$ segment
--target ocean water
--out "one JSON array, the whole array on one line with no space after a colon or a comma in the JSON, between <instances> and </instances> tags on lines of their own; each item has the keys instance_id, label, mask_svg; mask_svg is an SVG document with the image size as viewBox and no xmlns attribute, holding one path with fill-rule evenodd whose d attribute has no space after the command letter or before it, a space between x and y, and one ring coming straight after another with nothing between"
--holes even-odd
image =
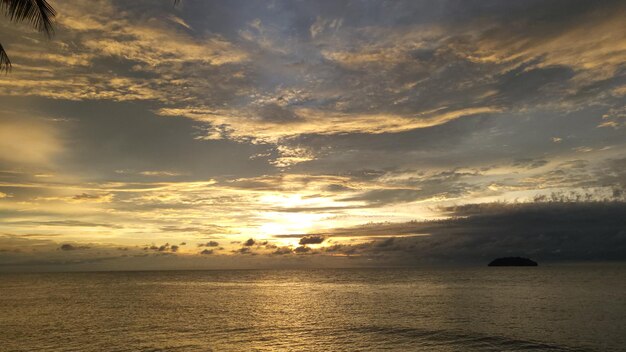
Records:
<instances>
[{"instance_id":1,"label":"ocean water","mask_svg":"<svg viewBox=\"0 0 626 352\"><path fill-rule=\"evenodd\" d=\"M0 274L0 351L376 351L381 350L404 351L626 351L626 267L622 265L598 265L525 268L408 269L348 269L77 273Z\"/></svg>"}]
</instances>

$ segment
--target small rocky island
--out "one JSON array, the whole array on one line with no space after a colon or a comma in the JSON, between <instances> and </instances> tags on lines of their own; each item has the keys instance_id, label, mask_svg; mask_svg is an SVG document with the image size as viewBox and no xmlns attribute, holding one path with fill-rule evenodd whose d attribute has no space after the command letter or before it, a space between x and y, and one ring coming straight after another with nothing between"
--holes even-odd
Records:
<instances>
[{"instance_id":1,"label":"small rocky island","mask_svg":"<svg viewBox=\"0 0 626 352\"><path fill-rule=\"evenodd\" d=\"M487 266L538 266L538 263L530 259L521 257L501 257L503 258L498 258L490 262Z\"/></svg>"}]
</instances>

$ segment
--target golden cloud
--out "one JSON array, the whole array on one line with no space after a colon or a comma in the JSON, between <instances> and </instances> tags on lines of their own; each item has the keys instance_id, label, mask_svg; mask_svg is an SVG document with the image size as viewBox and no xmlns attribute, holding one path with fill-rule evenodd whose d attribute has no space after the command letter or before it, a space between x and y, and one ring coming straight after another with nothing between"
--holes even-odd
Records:
<instances>
[{"instance_id":1,"label":"golden cloud","mask_svg":"<svg viewBox=\"0 0 626 352\"><path fill-rule=\"evenodd\" d=\"M215 139L217 135L222 138L230 138L238 140L253 140L267 142L276 142L283 138L288 138L303 134L317 134L364 133L376 134L385 133L396 133L440 125L459 118L473 115L495 113L502 110L495 107L476 107L459 110L428 112L412 115L343 113L327 112L310 109L296 109L295 113L300 116L301 120L285 124L261 120L250 112L241 113L237 111L219 111L189 108L185 109L171 108L164 108L157 111L161 116L181 116L208 123L215 127L209 130L208 139Z\"/></svg>"}]
</instances>

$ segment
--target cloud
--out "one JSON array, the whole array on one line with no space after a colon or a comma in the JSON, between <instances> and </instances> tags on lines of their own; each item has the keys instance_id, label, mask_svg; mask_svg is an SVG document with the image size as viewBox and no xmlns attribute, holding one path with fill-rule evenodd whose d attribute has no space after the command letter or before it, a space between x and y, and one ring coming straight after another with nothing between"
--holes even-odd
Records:
<instances>
[{"instance_id":1,"label":"cloud","mask_svg":"<svg viewBox=\"0 0 626 352\"><path fill-rule=\"evenodd\" d=\"M620 19L624 14L625 8L615 2L606 6L592 6L579 14L574 14L575 21L556 21L537 26L530 32L520 32L516 29L529 26L529 19L522 17L512 23L508 27L499 27L501 31L489 30L484 32L478 48L474 54L475 60L502 62L513 62L540 58L539 67L548 67L558 65L568 66L580 71L594 72L597 76L592 79L601 79L611 75L620 67L623 56L619 49L626 39L623 34L624 24ZM531 40L534 36L541 36L544 40Z\"/></svg>"},{"instance_id":2,"label":"cloud","mask_svg":"<svg viewBox=\"0 0 626 352\"><path fill-rule=\"evenodd\" d=\"M213 250L205 249L201 251L200 254L205 255L210 255L214 253L214 251Z\"/></svg>"},{"instance_id":3,"label":"cloud","mask_svg":"<svg viewBox=\"0 0 626 352\"><path fill-rule=\"evenodd\" d=\"M180 176L180 174L175 172L169 171L153 170L149 170L151 171L143 171L138 174L140 174L146 176L155 176L159 177L174 176Z\"/></svg>"},{"instance_id":4,"label":"cloud","mask_svg":"<svg viewBox=\"0 0 626 352\"><path fill-rule=\"evenodd\" d=\"M236 250L233 250L233 253L240 254L253 254L253 253L250 247L243 247Z\"/></svg>"},{"instance_id":5,"label":"cloud","mask_svg":"<svg viewBox=\"0 0 626 352\"><path fill-rule=\"evenodd\" d=\"M379 204L381 205L393 203L409 202L417 200L422 197L418 189L387 189L385 190L372 190L360 195L349 197L342 199L348 201L365 201L371 204Z\"/></svg>"},{"instance_id":6,"label":"cloud","mask_svg":"<svg viewBox=\"0 0 626 352\"><path fill-rule=\"evenodd\" d=\"M219 242L215 241L208 241L210 242L202 243L198 244L198 247L217 247L219 246Z\"/></svg>"},{"instance_id":7,"label":"cloud","mask_svg":"<svg viewBox=\"0 0 626 352\"><path fill-rule=\"evenodd\" d=\"M103 194L98 194L82 193L80 194L74 195L74 196L70 198L74 201L83 202L97 202L104 203L111 202L113 197L113 195L109 193Z\"/></svg>"},{"instance_id":8,"label":"cloud","mask_svg":"<svg viewBox=\"0 0 626 352\"><path fill-rule=\"evenodd\" d=\"M119 229L123 227L113 224L102 223L90 222L75 220L51 220L49 221L21 221L11 222L10 225L25 226L33 226L33 225L61 227L102 227L106 228Z\"/></svg>"},{"instance_id":9,"label":"cloud","mask_svg":"<svg viewBox=\"0 0 626 352\"><path fill-rule=\"evenodd\" d=\"M284 246L276 249L272 254L277 255L288 255L293 253L293 249L290 247Z\"/></svg>"},{"instance_id":10,"label":"cloud","mask_svg":"<svg viewBox=\"0 0 626 352\"><path fill-rule=\"evenodd\" d=\"M624 106L610 108L606 113L602 115L603 122L597 126L599 127L609 127L617 129L621 128L626 126L626 105L622 105Z\"/></svg>"},{"instance_id":11,"label":"cloud","mask_svg":"<svg viewBox=\"0 0 626 352\"><path fill-rule=\"evenodd\" d=\"M179 245L171 245L168 243L166 243L162 245L155 245L153 244L148 246L144 246L143 249L144 251L148 251L148 250L161 253L164 254L177 253L180 248L183 244Z\"/></svg>"},{"instance_id":12,"label":"cloud","mask_svg":"<svg viewBox=\"0 0 626 352\"><path fill-rule=\"evenodd\" d=\"M300 237L299 243L300 245L315 244L320 244L324 242L325 238L324 236L318 235L308 235L310 236L305 236L301 238Z\"/></svg>"},{"instance_id":13,"label":"cloud","mask_svg":"<svg viewBox=\"0 0 626 352\"><path fill-rule=\"evenodd\" d=\"M284 123L288 124L291 123L296 122L301 119L297 114L290 110L275 103L271 103L261 107L259 110L259 117L264 121L276 123Z\"/></svg>"},{"instance_id":14,"label":"cloud","mask_svg":"<svg viewBox=\"0 0 626 352\"><path fill-rule=\"evenodd\" d=\"M62 244L59 248L60 250L65 251L71 251L84 249L88 249L91 247L85 246L77 246L70 244Z\"/></svg>"},{"instance_id":15,"label":"cloud","mask_svg":"<svg viewBox=\"0 0 626 352\"><path fill-rule=\"evenodd\" d=\"M377 181L383 181L385 186L374 187L358 193L340 199L344 201L357 202L364 202L369 206L375 206L379 207L391 204L406 203L417 201L422 201L437 198L441 199L462 197L481 189L480 185L473 180L479 179L482 174L480 170L471 170L453 169L426 174L417 172L406 171L397 173L389 172L382 175Z\"/></svg>"},{"instance_id":16,"label":"cloud","mask_svg":"<svg viewBox=\"0 0 626 352\"><path fill-rule=\"evenodd\" d=\"M301 122L291 122L287 124L272 122L258 122L252 113L242 112L236 112L189 109L163 108L157 112L163 116L181 116L209 124L208 131L210 139L231 138L237 140L257 140L263 142L276 142L283 138L290 138L304 134L321 134L364 133L376 134L385 133L394 133L429 127L437 126L462 117L480 114L486 114L499 112L499 108L491 107L477 107L459 110L434 112L420 112L409 115L358 113L340 113L307 109L299 109L295 112L301 117Z\"/></svg>"},{"instance_id":17,"label":"cloud","mask_svg":"<svg viewBox=\"0 0 626 352\"><path fill-rule=\"evenodd\" d=\"M307 253L311 251L311 248L306 246L299 246L294 249L294 253L301 254Z\"/></svg>"},{"instance_id":18,"label":"cloud","mask_svg":"<svg viewBox=\"0 0 626 352\"><path fill-rule=\"evenodd\" d=\"M519 167L531 169L543 167L549 163L546 159L542 159L521 158L516 160L515 160L513 164L514 167Z\"/></svg>"},{"instance_id":19,"label":"cloud","mask_svg":"<svg viewBox=\"0 0 626 352\"><path fill-rule=\"evenodd\" d=\"M43 96L58 99L80 100L91 99L116 100L154 100L167 101L174 95L180 96L191 81L199 81L193 73L201 69L242 63L247 61L247 54L232 43L217 34L203 34L193 33L179 26L186 22L171 15L172 8L164 9L152 4L143 11L110 1L101 1L88 7L83 1L72 1L68 3L55 5L59 14L55 41L36 46L19 44L22 50L16 51L21 69L16 71L13 80L1 82L0 89L6 95ZM33 42L41 42L37 37L14 29L16 37L32 37ZM159 75L174 75L169 79L164 79ZM112 71L112 67L124 69Z\"/></svg>"}]
</instances>

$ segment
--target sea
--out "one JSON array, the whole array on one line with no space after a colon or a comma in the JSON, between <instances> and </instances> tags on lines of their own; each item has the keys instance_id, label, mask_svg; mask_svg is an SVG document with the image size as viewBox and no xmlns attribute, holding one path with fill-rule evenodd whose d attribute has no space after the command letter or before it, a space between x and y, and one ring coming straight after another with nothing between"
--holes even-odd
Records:
<instances>
[{"instance_id":1,"label":"sea","mask_svg":"<svg viewBox=\"0 0 626 352\"><path fill-rule=\"evenodd\" d=\"M369 351L626 351L626 265L602 265L564 265L529 267L413 268L270 270L113 272L51 273L0 273L0 351Z\"/></svg>"}]
</instances>

